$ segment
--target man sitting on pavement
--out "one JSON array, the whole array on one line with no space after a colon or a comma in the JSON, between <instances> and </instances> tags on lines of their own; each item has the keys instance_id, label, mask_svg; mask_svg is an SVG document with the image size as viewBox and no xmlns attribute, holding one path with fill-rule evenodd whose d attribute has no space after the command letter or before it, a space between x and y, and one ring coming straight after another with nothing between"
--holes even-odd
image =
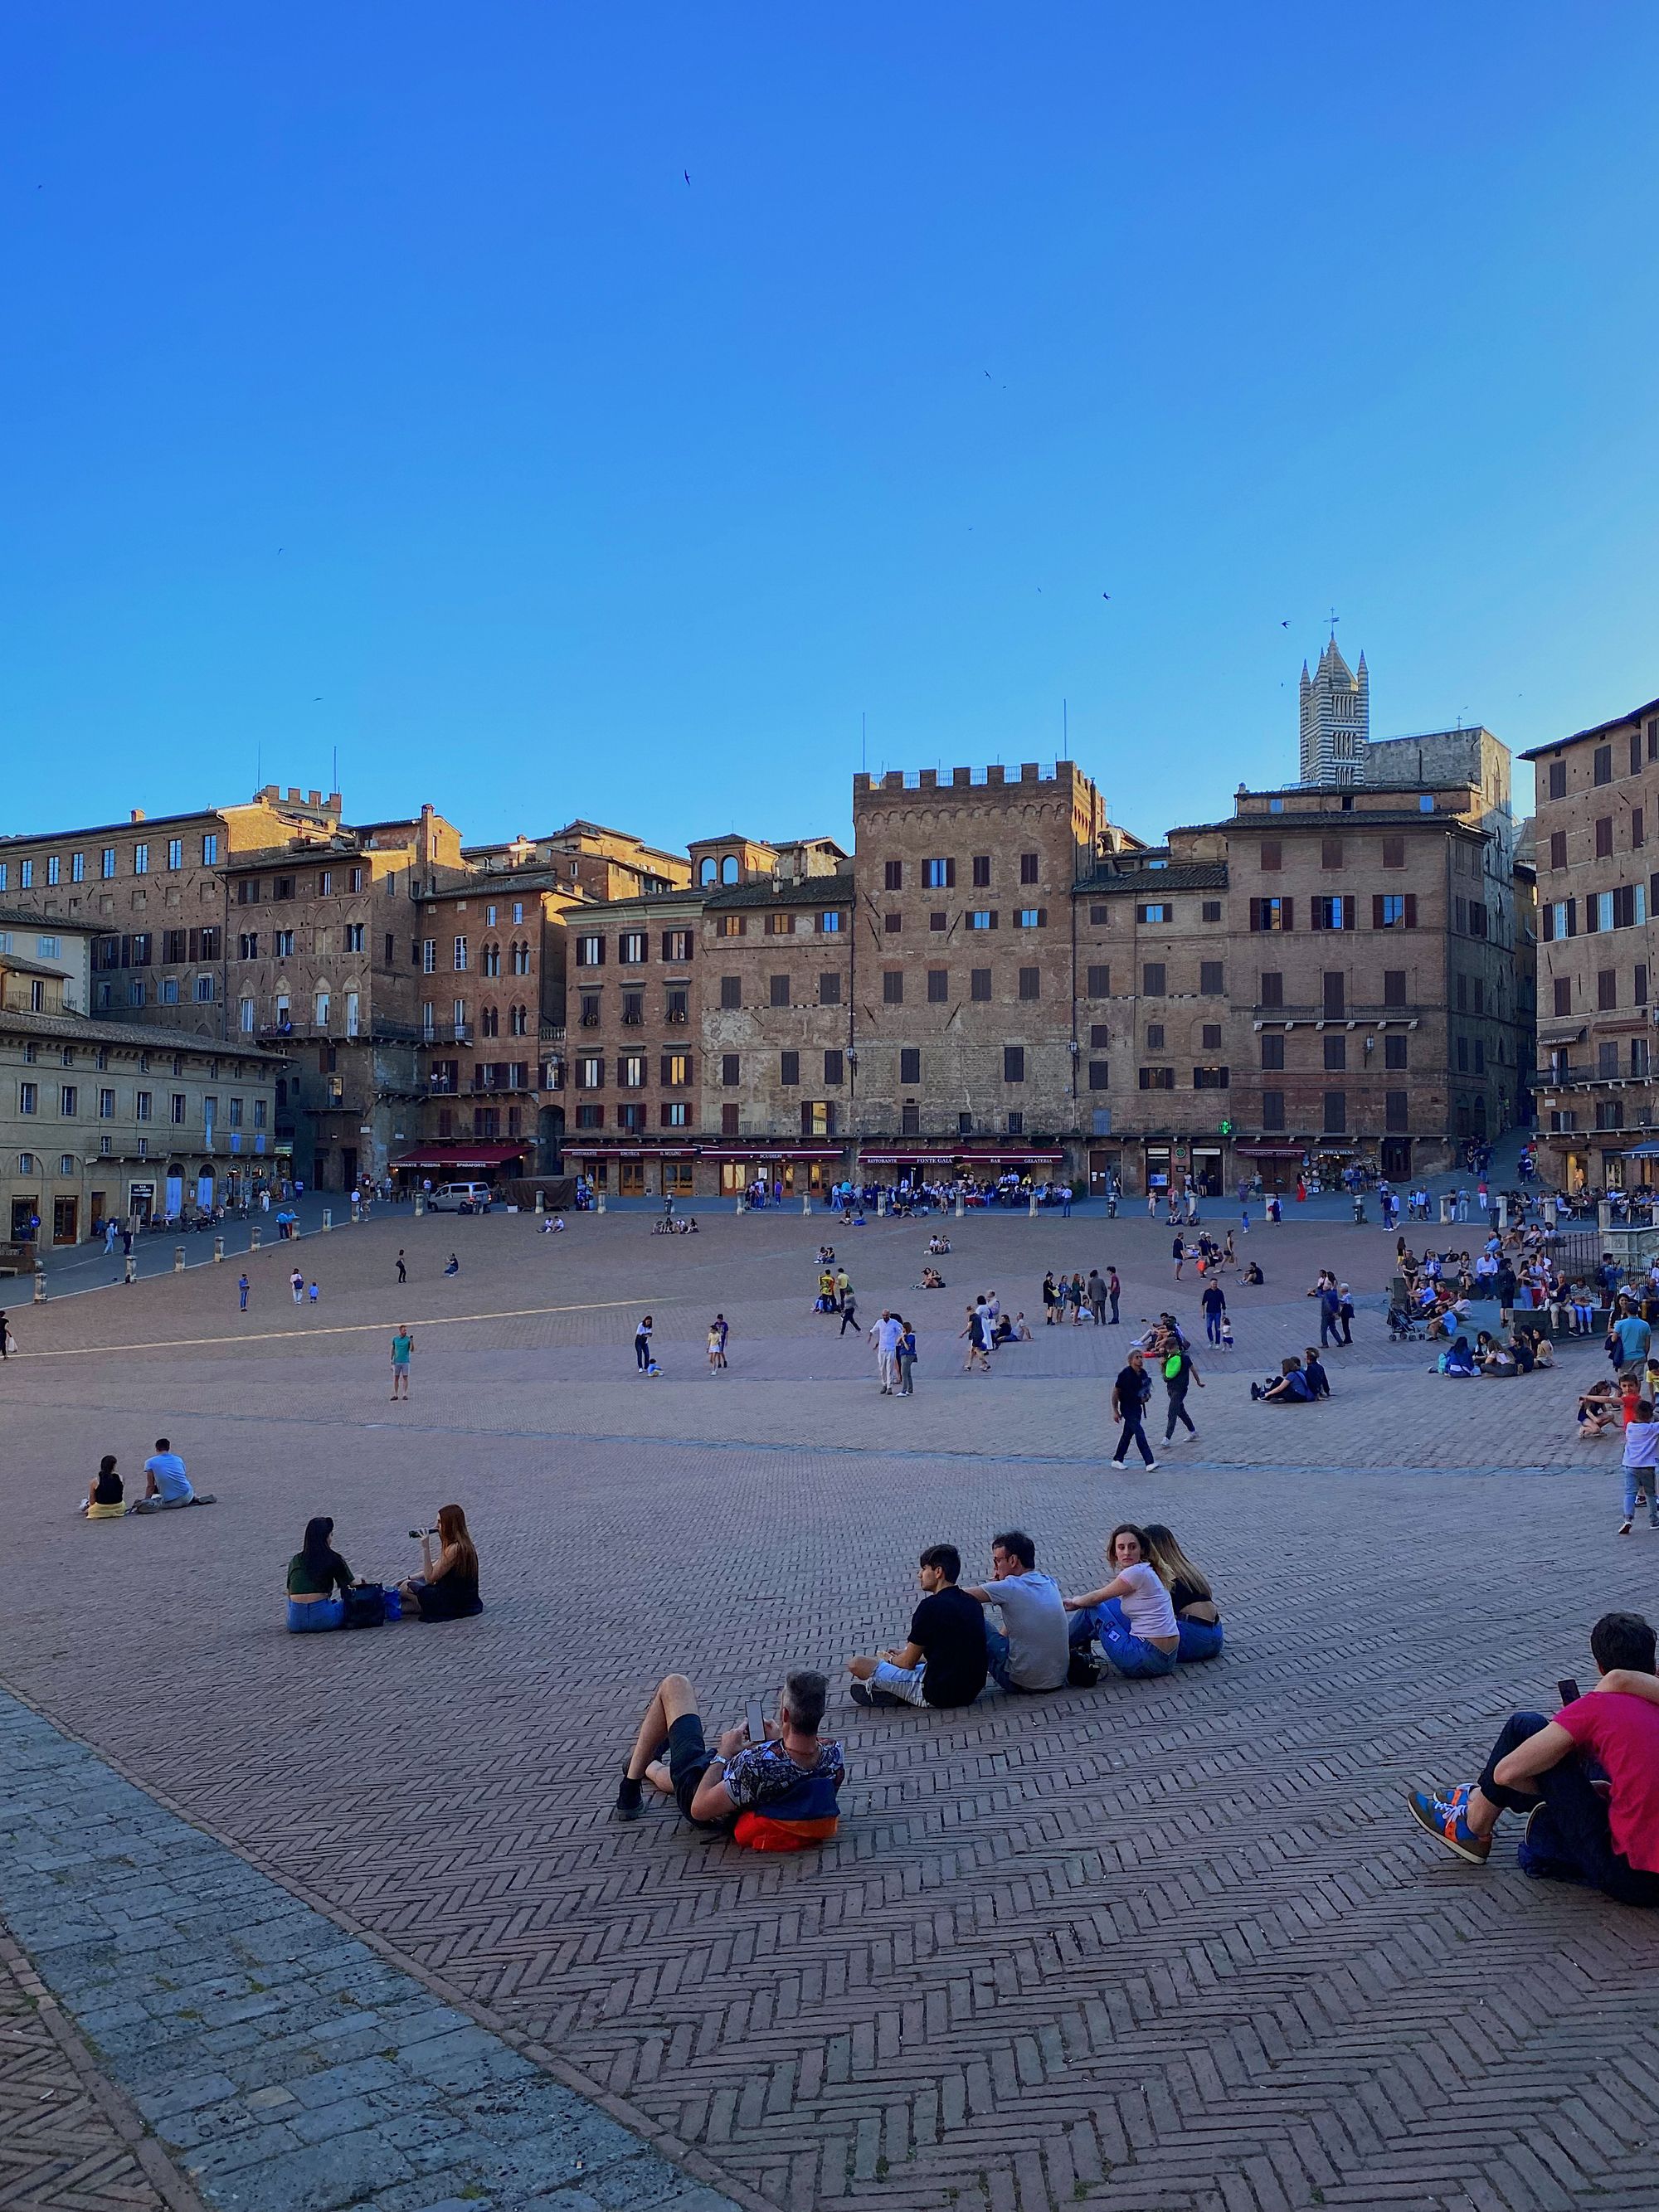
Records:
<instances>
[{"instance_id":1,"label":"man sitting on pavement","mask_svg":"<svg viewBox=\"0 0 1659 2212\"><path fill-rule=\"evenodd\" d=\"M953 1709L972 1704L984 1687L988 1670L985 1619L980 1603L957 1586L961 1569L960 1552L951 1544L931 1546L921 1553L916 1579L924 1595L913 1613L906 1646L847 1662L854 1679L850 1693L855 1703L868 1706L920 1705Z\"/></svg>"},{"instance_id":2,"label":"man sitting on pavement","mask_svg":"<svg viewBox=\"0 0 1659 2212\"><path fill-rule=\"evenodd\" d=\"M1603 1615L1591 1631L1591 1650L1600 1678L1593 1692L1563 1706L1551 1721L1537 1711L1516 1711L1504 1725L1477 1781L1443 1790L1409 1792L1410 1810L1421 1826L1467 1863L1485 1864L1499 1815L1504 1809L1528 1814L1528 1824L1518 1856L1522 1869L1534 1877L1586 1882L1622 1903L1659 1907L1659 1678L1655 1674L1656 1632L1640 1615L1621 1612ZM1593 1758L1611 1784L1604 1794L1588 1763Z\"/></svg>"},{"instance_id":3,"label":"man sitting on pavement","mask_svg":"<svg viewBox=\"0 0 1659 2212\"><path fill-rule=\"evenodd\" d=\"M188 1478L182 1457L173 1451L168 1438L157 1438L155 1453L144 1464L147 1480L145 1497L133 1501L126 1510L131 1516L216 1502L211 1493L196 1493Z\"/></svg>"},{"instance_id":4,"label":"man sitting on pavement","mask_svg":"<svg viewBox=\"0 0 1659 2212\"><path fill-rule=\"evenodd\" d=\"M721 1733L713 1750L707 1746L695 1688L685 1675L672 1674L659 1684L648 1705L617 1792L614 1817L629 1822L643 1811L642 1783L673 1798L681 1815L695 1826L710 1831L730 1827L735 1842L766 1850L799 1849L833 1836L837 1826L836 1795L845 1774L840 1745L818 1736L828 1694L827 1679L816 1670L795 1669L787 1674L775 1719L765 1723L765 1741L753 1743L741 1723Z\"/></svg>"},{"instance_id":5,"label":"man sitting on pavement","mask_svg":"<svg viewBox=\"0 0 1659 2212\"><path fill-rule=\"evenodd\" d=\"M968 1586L964 1595L981 1604L1000 1607L1006 1629L1000 1631L987 1625L984 1631L989 1672L1005 1690L1030 1693L1057 1689L1067 1681L1070 1656L1067 1620L1059 1588L1051 1577L1036 1571L1034 1540L1019 1530L995 1534L991 1542L994 1580L988 1586Z\"/></svg>"}]
</instances>

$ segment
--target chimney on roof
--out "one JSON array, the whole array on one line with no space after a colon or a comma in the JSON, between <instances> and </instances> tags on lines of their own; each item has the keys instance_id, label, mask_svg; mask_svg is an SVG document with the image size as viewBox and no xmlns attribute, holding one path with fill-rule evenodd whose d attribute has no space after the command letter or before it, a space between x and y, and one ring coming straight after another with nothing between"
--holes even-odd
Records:
<instances>
[{"instance_id":1,"label":"chimney on roof","mask_svg":"<svg viewBox=\"0 0 1659 2212\"><path fill-rule=\"evenodd\" d=\"M131 812L131 821L134 823L142 823L146 818L144 810L138 808L133 808Z\"/></svg>"}]
</instances>

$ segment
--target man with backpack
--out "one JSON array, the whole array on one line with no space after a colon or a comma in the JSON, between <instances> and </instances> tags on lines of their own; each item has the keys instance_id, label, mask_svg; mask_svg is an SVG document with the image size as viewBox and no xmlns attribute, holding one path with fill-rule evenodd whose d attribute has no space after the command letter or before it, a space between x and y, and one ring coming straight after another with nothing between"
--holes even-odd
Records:
<instances>
[{"instance_id":1,"label":"man with backpack","mask_svg":"<svg viewBox=\"0 0 1659 2212\"><path fill-rule=\"evenodd\" d=\"M1173 1439L1177 1421L1183 1422L1191 1437L1196 1438L1199 1433L1186 1407L1186 1397L1190 1383L1203 1387L1202 1379L1184 1346L1171 1341L1163 1360L1163 1372L1168 1399L1168 1410L1164 1443L1167 1446Z\"/></svg>"},{"instance_id":2,"label":"man with backpack","mask_svg":"<svg viewBox=\"0 0 1659 2212\"><path fill-rule=\"evenodd\" d=\"M1121 1424L1120 1439L1112 1460L1115 1465L1124 1465L1131 1443L1136 1445L1148 1470L1158 1468L1143 1428L1144 1413L1152 1391L1152 1378L1146 1370L1145 1354L1138 1345L1129 1352L1127 1361L1115 1382L1111 1397L1111 1417Z\"/></svg>"}]
</instances>

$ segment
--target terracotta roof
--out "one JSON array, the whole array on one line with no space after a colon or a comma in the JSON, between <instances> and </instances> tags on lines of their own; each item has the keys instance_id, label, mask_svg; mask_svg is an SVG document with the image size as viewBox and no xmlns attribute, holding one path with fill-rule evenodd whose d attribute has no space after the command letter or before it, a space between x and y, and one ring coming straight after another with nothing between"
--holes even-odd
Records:
<instances>
[{"instance_id":1,"label":"terracotta roof","mask_svg":"<svg viewBox=\"0 0 1659 2212\"><path fill-rule=\"evenodd\" d=\"M0 1010L0 1030L66 1043L113 1045L140 1051L167 1053L188 1052L223 1060L268 1060L274 1067L282 1064L288 1055L238 1040L226 1040L145 1024L94 1021L78 1016L51 1016Z\"/></svg>"},{"instance_id":2,"label":"terracotta roof","mask_svg":"<svg viewBox=\"0 0 1659 2212\"><path fill-rule=\"evenodd\" d=\"M1650 701L1603 723L1586 728L1547 744L1522 751L1516 757L1525 761L1534 761L1553 754L1565 746L1604 735L1611 731L1622 728L1659 712L1659 697Z\"/></svg>"},{"instance_id":3,"label":"terracotta roof","mask_svg":"<svg viewBox=\"0 0 1659 2212\"><path fill-rule=\"evenodd\" d=\"M0 927L33 930L39 933L76 933L90 936L109 933L107 921L77 921L51 914L0 907Z\"/></svg>"},{"instance_id":4,"label":"terracotta roof","mask_svg":"<svg viewBox=\"0 0 1659 2212\"><path fill-rule=\"evenodd\" d=\"M1229 878L1225 861L1173 863L1166 866L1127 870L1109 868L1078 878L1075 890L1093 896L1111 895L1131 896L1151 900L1170 891L1226 888Z\"/></svg>"},{"instance_id":5,"label":"terracotta roof","mask_svg":"<svg viewBox=\"0 0 1659 2212\"><path fill-rule=\"evenodd\" d=\"M1172 835L1190 834L1205 830L1278 835L1296 830L1328 830L1362 831L1380 827L1432 827L1443 830L1455 830L1477 838L1489 834L1454 812L1401 808L1369 811L1254 811L1206 823L1175 826Z\"/></svg>"},{"instance_id":6,"label":"terracotta roof","mask_svg":"<svg viewBox=\"0 0 1659 2212\"><path fill-rule=\"evenodd\" d=\"M706 902L710 910L773 906L819 906L826 908L850 903L854 896L854 878L848 873L721 887L710 890Z\"/></svg>"}]
</instances>

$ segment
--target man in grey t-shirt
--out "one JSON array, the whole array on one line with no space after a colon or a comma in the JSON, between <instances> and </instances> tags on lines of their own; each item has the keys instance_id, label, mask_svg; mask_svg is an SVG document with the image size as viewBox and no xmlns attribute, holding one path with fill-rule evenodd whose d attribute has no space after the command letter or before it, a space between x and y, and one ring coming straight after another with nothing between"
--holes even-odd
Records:
<instances>
[{"instance_id":1,"label":"man in grey t-shirt","mask_svg":"<svg viewBox=\"0 0 1659 2212\"><path fill-rule=\"evenodd\" d=\"M991 1545L994 1579L988 1587L968 1587L967 1595L982 1603L1000 1607L1005 1626L1001 1632L987 1625L988 1668L1004 1689L1028 1693L1060 1687L1067 1680L1069 1660L1068 1624L1059 1588L1052 1577L1035 1571L1036 1548L1030 1537L1016 1529L994 1535Z\"/></svg>"}]
</instances>

